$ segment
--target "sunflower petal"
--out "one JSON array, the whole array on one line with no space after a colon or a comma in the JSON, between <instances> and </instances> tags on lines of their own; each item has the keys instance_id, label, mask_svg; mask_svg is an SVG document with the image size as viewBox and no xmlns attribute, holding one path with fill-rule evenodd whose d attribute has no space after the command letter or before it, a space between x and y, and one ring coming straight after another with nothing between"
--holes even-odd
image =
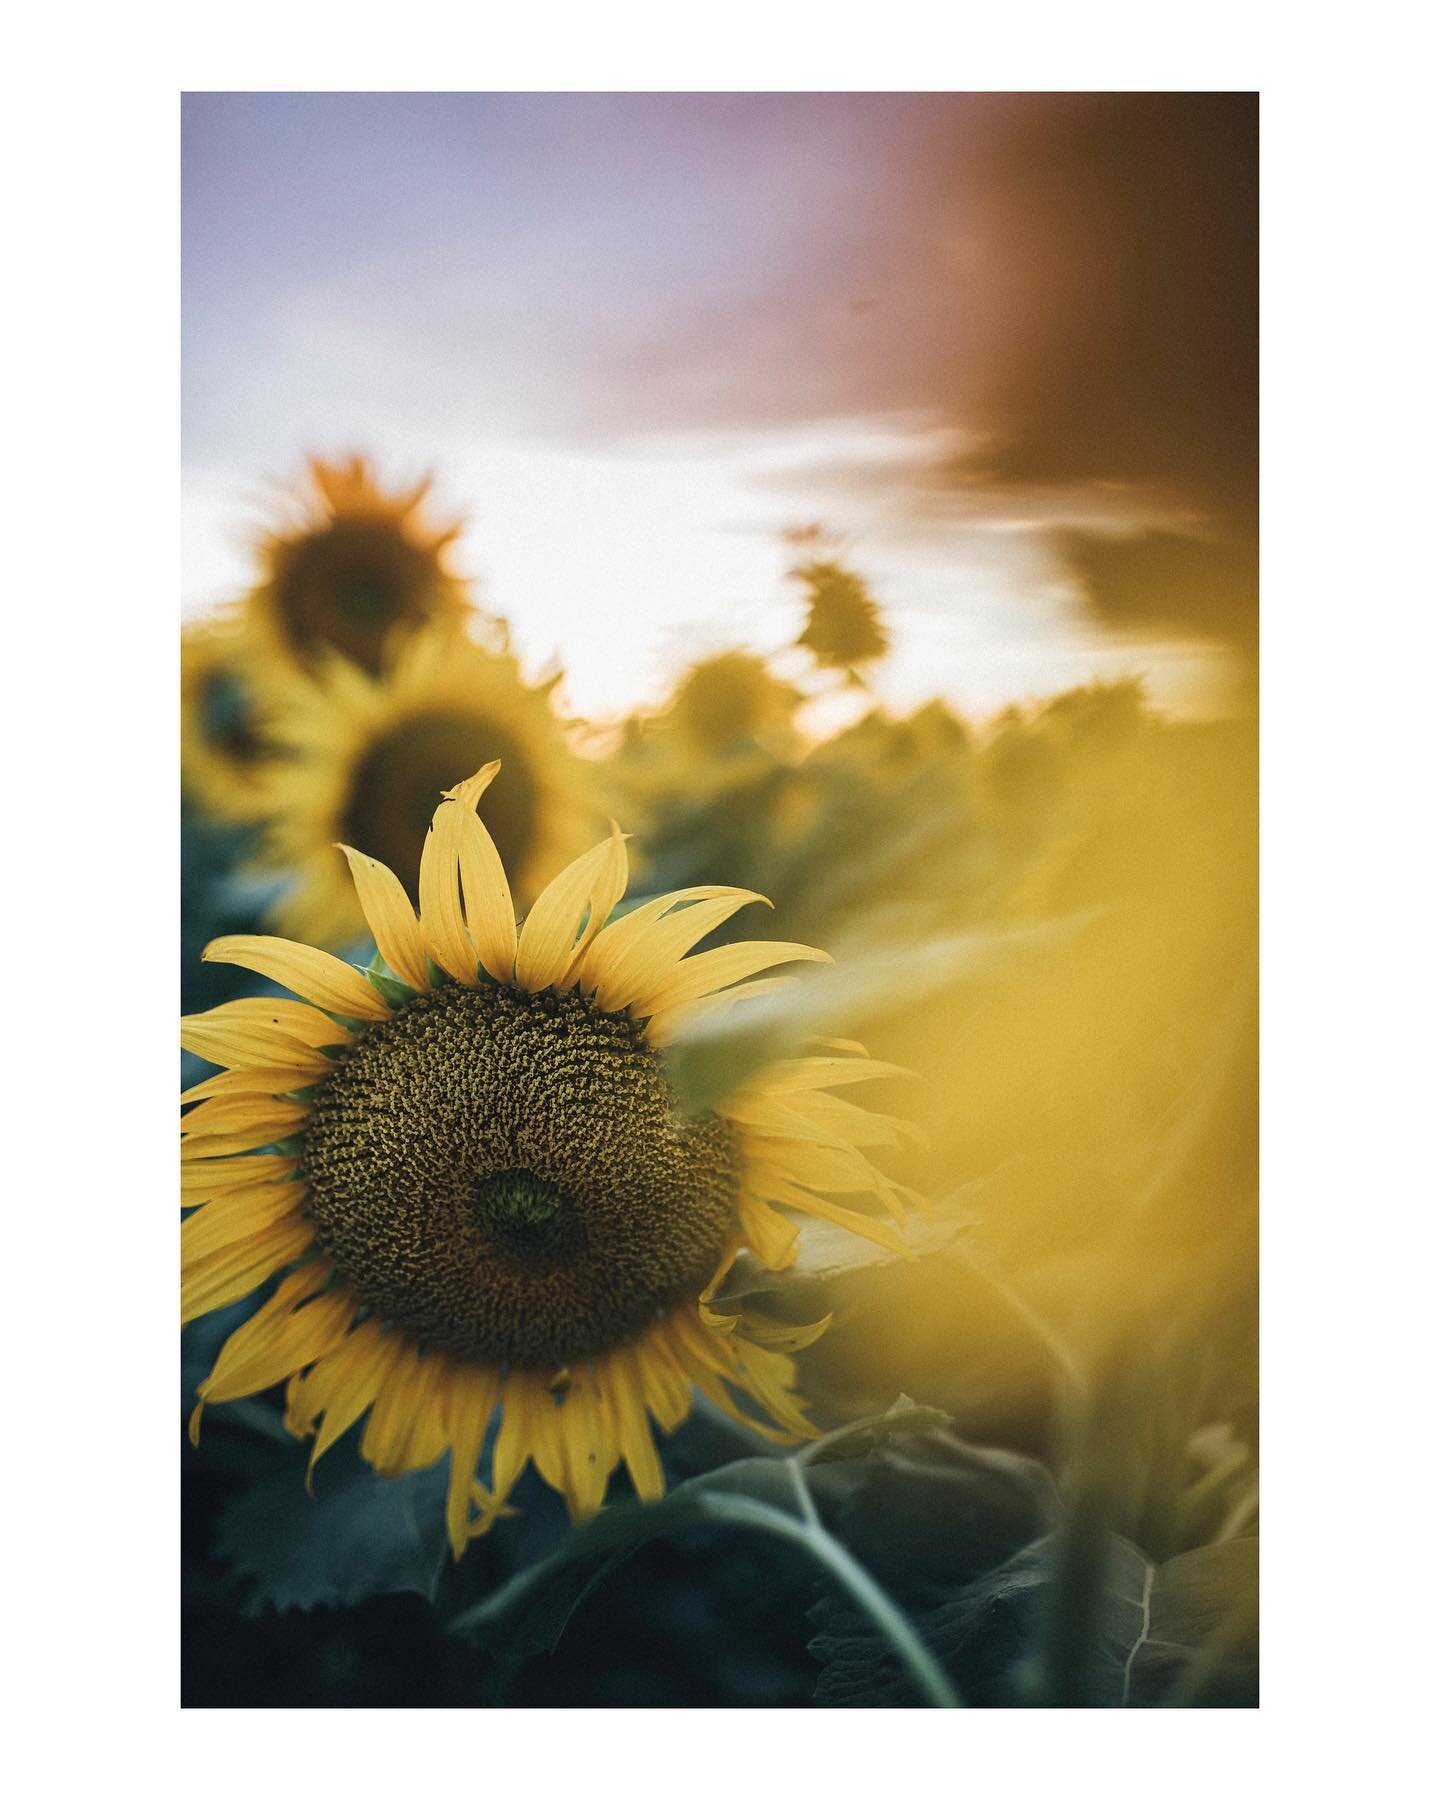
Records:
<instances>
[{"instance_id":1,"label":"sunflower petal","mask_svg":"<svg viewBox=\"0 0 1440 1800\"><path fill-rule=\"evenodd\" d=\"M701 998L778 964L800 961L828 963L834 960L823 950L797 943L775 942L751 942L725 946L687 957L648 994L631 1004L633 1012L648 1017L687 1001Z\"/></svg>"},{"instance_id":2,"label":"sunflower petal","mask_svg":"<svg viewBox=\"0 0 1440 1800\"><path fill-rule=\"evenodd\" d=\"M659 1049L669 1045L704 1018L720 1016L737 1003L776 992L794 985L797 978L793 976L775 976L755 980L695 999L659 1008L649 1017L645 1034L648 1042Z\"/></svg>"},{"instance_id":3,"label":"sunflower petal","mask_svg":"<svg viewBox=\"0 0 1440 1800\"><path fill-rule=\"evenodd\" d=\"M239 965L274 980L327 1012L361 1020L378 1020L390 1017L390 1009L360 971L328 953L281 938L237 935L218 938L205 947L201 960Z\"/></svg>"},{"instance_id":4,"label":"sunflower petal","mask_svg":"<svg viewBox=\"0 0 1440 1800\"><path fill-rule=\"evenodd\" d=\"M420 993L429 990L424 935L401 881L384 863L344 844L339 846L346 858L362 910L382 959L399 978Z\"/></svg>"},{"instance_id":5,"label":"sunflower petal","mask_svg":"<svg viewBox=\"0 0 1440 1800\"><path fill-rule=\"evenodd\" d=\"M463 985L475 986L478 957L466 927L460 889L460 846L466 834L465 819L474 817L474 806L501 766L493 761L453 789L447 791L436 810L422 850L419 878L421 924L429 953L435 963Z\"/></svg>"},{"instance_id":6,"label":"sunflower petal","mask_svg":"<svg viewBox=\"0 0 1440 1800\"><path fill-rule=\"evenodd\" d=\"M615 1351L605 1360L604 1373L605 1392L614 1421L615 1438L637 1494L642 1500L653 1501L663 1497L665 1481L645 1402L643 1379L631 1359L645 1356L643 1347L624 1347Z\"/></svg>"},{"instance_id":7,"label":"sunflower petal","mask_svg":"<svg viewBox=\"0 0 1440 1800\"><path fill-rule=\"evenodd\" d=\"M291 1379L287 1395L286 1427L301 1438L317 1431L308 1466L305 1486L313 1492L314 1471L318 1461L372 1404L405 1343L400 1333L389 1332L374 1318L361 1323L340 1345L302 1375Z\"/></svg>"},{"instance_id":8,"label":"sunflower petal","mask_svg":"<svg viewBox=\"0 0 1440 1800\"><path fill-rule=\"evenodd\" d=\"M281 1097L309 1085L306 1072L293 1069L248 1067L226 1071L202 1080L181 1092L181 1105L190 1105L206 1099L244 1095Z\"/></svg>"},{"instance_id":9,"label":"sunflower petal","mask_svg":"<svg viewBox=\"0 0 1440 1800\"><path fill-rule=\"evenodd\" d=\"M407 1343L377 1392L360 1444L361 1455L383 1476L395 1476L428 1467L443 1454L447 1443L441 1422L439 1396L446 1368L445 1359L437 1354L424 1355L412 1344Z\"/></svg>"},{"instance_id":10,"label":"sunflower petal","mask_svg":"<svg viewBox=\"0 0 1440 1800\"><path fill-rule=\"evenodd\" d=\"M181 1223L182 1268L188 1271L232 1246L284 1220L299 1217L303 1193L297 1183L280 1182L212 1200Z\"/></svg>"},{"instance_id":11,"label":"sunflower petal","mask_svg":"<svg viewBox=\"0 0 1440 1800\"><path fill-rule=\"evenodd\" d=\"M224 1095L204 1100L181 1118L182 1141L216 1134L265 1126L273 1127L271 1141L291 1135L297 1125L309 1116L309 1107L305 1102L287 1101L264 1095Z\"/></svg>"},{"instance_id":12,"label":"sunflower petal","mask_svg":"<svg viewBox=\"0 0 1440 1800\"><path fill-rule=\"evenodd\" d=\"M628 855L625 845L625 836L612 819L609 859L602 859L601 871L589 897L589 916L574 949L568 969L555 985L563 990L575 985L588 949L605 927L615 906L624 895L628 881Z\"/></svg>"},{"instance_id":13,"label":"sunflower petal","mask_svg":"<svg viewBox=\"0 0 1440 1800\"><path fill-rule=\"evenodd\" d=\"M618 919L608 923L588 945L577 965L577 978L583 991L597 993L601 984L607 981L629 949L654 921L677 906L696 900L715 898L744 891L727 887L699 886L675 891L642 903Z\"/></svg>"},{"instance_id":14,"label":"sunflower petal","mask_svg":"<svg viewBox=\"0 0 1440 1800\"><path fill-rule=\"evenodd\" d=\"M499 1371L470 1363L456 1363L450 1369L443 1396L444 1427L452 1449L446 1505L446 1525L453 1558L458 1561L469 1539L469 1506L477 1461L500 1391Z\"/></svg>"},{"instance_id":15,"label":"sunflower petal","mask_svg":"<svg viewBox=\"0 0 1440 1800\"><path fill-rule=\"evenodd\" d=\"M227 1160L204 1160L181 1163L182 1206L192 1206L203 1203L214 1195L265 1185L289 1178L298 1166L294 1159L270 1155L240 1156Z\"/></svg>"},{"instance_id":16,"label":"sunflower petal","mask_svg":"<svg viewBox=\"0 0 1440 1800\"><path fill-rule=\"evenodd\" d=\"M182 1047L205 1060L228 1068L255 1065L292 1069L298 1082L331 1066L318 1046L311 1046L279 1027L243 1019L223 1019L216 1017L223 1009L218 1007L213 1014L192 1015L181 1019L180 1039ZM339 1043L345 1036L343 1029L325 1020L333 1040Z\"/></svg>"},{"instance_id":17,"label":"sunflower petal","mask_svg":"<svg viewBox=\"0 0 1440 1800\"><path fill-rule=\"evenodd\" d=\"M514 978L522 989L534 993L562 981L569 974L576 954L581 922L588 906L593 916L615 887L618 873L623 884L624 844L618 833L588 851L554 877L536 901L519 935Z\"/></svg>"},{"instance_id":18,"label":"sunflower petal","mask_svg":"<svg viewBox=\"0 0 1440 1800\"><path fill-rule=\"evenodd\" d=\"M315 1235L312 1222L287 1216L247 1239L208 1256L187 1273L182 1310L182 1323L243 1297L289 1262L296 1261L310 1246Z\"/></svg>"},{"instance_id":19,"label":"sunflower petal","mask_svg":"<svg viewBox=\"0 0 1440 1800\"><path fill-rule=\"evenodd\" d=\"M328 1273L323 1263L290 1277L261 1311L230 1335L198 1392L205 1404L240 1398L265 1390L319 1359L346 1336L358 1302L354 1294L343 1290L308 1298Z\"/></svg>"},{"instance_id":20,"label":"sunflower petal","mask_svg":"<svg viewBox=\"0 0 1440 1800\"><path fill-rule=\"evenodd\" d=\"M486 827L475 813L462 812L457 827L457 857L465 914L478 961L494 979L505 984L513 981L517 937L513 899L501 857Z\"/></svg>"},{"instance_id":21,"label":"sunflower petal","mask_svg":"<svg viewBox=\"0 0 1440 1800\"><path fill-rule=\"evenodd\" d=\"M245 1128L207 1135L201 1134L182 1138L179 1155L183 1164L198 1160L210 1160L237 1156L245 1152L264 1149L283 1142L292 1129L288 1125L267 1122Z\"/></svg>"},{"instance_id":22,"label":"sunflower petal","mask_svg":"<svg viewBox=\"0 0 1440 1800\"><path fill-rule=\"evenodd\" d=\"M780 1270L792 1264L798 1253L798 1227L772 1210L771 1206L751 1195L742 1193L738 1209L740 1226L748 1245L768 1270Z\"/></svg>"},{"instance_id":23,"label":"sunflower petal","mask_svg":"<svg viewBox=\"0 0 1440 1800\"><path fill-rule=\"evenodd\" d=\"M760 894L738 889L730 895L701 900L653 920L642 932L637 933L628 950L619 955L595 994L601 1005L616 1012L654 992L694 945L745 906L754 903L771 904Z\"/></svg>"}]
</instances>

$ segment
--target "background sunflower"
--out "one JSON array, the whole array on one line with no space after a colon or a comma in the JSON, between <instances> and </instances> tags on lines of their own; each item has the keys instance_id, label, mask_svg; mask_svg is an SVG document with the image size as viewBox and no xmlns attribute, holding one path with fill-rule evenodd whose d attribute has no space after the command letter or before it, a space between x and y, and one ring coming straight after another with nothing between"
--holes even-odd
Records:
<instances>
[{"instance_id":1,"label":"background sunflower","mask_svg":"<svg viewBox=\"0 0 1440 1800\"><path fill-rule=\"evenodd\" d=\"M367 457L356 455L338 461L310 458L305 479L280 500L285 519L262 535L256 547L261 576L245 603L245 616L268 655L303 662L335 655L375 673L389 646L428 624L459 619L469 605L464 586L449 567L448 555L460 529L456 523L436 524L425 517L430 478L390 491L381 486Z\"/></svg>"},{"instance_id":2,"label":"background sunflower","mask_svg":"<svg viewBox=\"0 0 1440 1800\"><path fill-rule=\"evenodd\" d=\"M453 769L504 759L507 782L485 798L485 824L499 847L522 905L593 835L599 821L595 767L575 754L553 704L554 683L527 686L499 627L491 625L488 648L461 631L436 627L417 634L374 675L333 657L309 675L285 668L273 671L267 695L278 754L267 768L257 864L286 878L269 916L280 929L326 947L350 945L365 935L366 923L339 845L348 844L401 870L414 898L414 846L427 828L438 795L453 783Z\"/></svg>"}]
</instances>

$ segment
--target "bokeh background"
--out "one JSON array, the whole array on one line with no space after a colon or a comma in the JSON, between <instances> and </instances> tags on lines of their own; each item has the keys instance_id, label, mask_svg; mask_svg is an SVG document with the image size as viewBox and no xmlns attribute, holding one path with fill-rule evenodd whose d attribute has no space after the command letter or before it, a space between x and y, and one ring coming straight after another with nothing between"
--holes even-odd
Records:
<instances>
[{"instance_id":1,"label":"bokeh background","mask_svg":"<svg viewBox=\"0 0 1440 1800\"><path fill-rule=\"evenodd\" d=\"M1253 94L298 94L191 94L184 117L184 472L186 665L183 974L187 1011L251 990L197 956L210 935L292 922L363 958L356 927L318 902L329 843L316 793L363 762L360 726L275 638L226 664L282 535L320 529L306 458L361 455L384 492L436 476L424 499L472 646L506 675L481 684L509 769L531 769L537 880L567 834L615 814L632 831L639 895L712 880L760 889L776 908L731 930L821 944L838 965L678 1048L676 1082L698 1106L779 1045L831 1031L912 1068L894 1171L929 1199L906 1262L810 1228L793 1272L732 1278L788 1317L835 1316L800 1371L826 1428L884 1412L903 1394L949 1421L915 1442L876 1445L816 1483L826 1521L912 1614L972 1704L1254 1704L1259 1463L1255 1335L1257 108ZM767 1541L683 1532L650 1543L579 1607L552 1656L448 1627L560 1546L566 1526L541 1488L454 1570L421 1531L426 1475L382 1485L352 1470L308 1503L273 1405L217 1406L199 1450L185 1449L185 1697L188 1705L909 1705L915 1697L813 1571ZM676 1482L766 1452L702 1409L666 1450ZM187 1332L182 1402L241 1311ZM404 706L453 716L422 656ZM401 679L388 663L372 677L388 706Z\"/></svg>"}]
</instances>

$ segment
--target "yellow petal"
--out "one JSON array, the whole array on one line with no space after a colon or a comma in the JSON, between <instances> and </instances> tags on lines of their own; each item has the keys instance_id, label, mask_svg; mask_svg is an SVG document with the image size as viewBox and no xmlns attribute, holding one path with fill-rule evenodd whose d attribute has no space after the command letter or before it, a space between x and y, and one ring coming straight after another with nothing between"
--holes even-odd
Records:
<instances>
[{"instance_id":1,"label":"yellow petal","mask_svg":"<svg viewBox=\"0 0 1440 1800\"><path fill-rule=\"evenodd\" d=\"M312 1488L314 1470L320 1458L372 1404L391 1368L406 1346L402 1334L386 1330L377 1319L366 1320L334 1350L303 1375L292 1378L287 1395L286 1428L301 1438L311 1433L324 1415L310 1456L306 1486Z\"/></svg>"},{"instance_id":2,"label":"yellow petal","mask_svg":"<svg viewBox=\"0 0 1440 1800\"><path fill-rule=\"evenodd\" d=\"M272 979L326 1011L361 1020L377 1020L390 1017L390 1009L360 971L328 953L281 938L258 936L226 936L213 941L204 950L202 960L239 965Z\"/></svg>"},{"instance_id":3,"label":"yellow petal","mask_svg":"<svg viewBox=\"0 0 1440 1800\"><path fill-rule=\"evenodd\" d=\"M184 1138L179 1148L182 1162L234 1157L245 1152L267 1148L292 1135L292 1127L263 1123L252 1127L208 1135L200 1135Z\"/></svg>"},{"instance_id":4,"label":"yellow petal","mask_svg":"<svg viewBox=\"0 0 1440 1800\"><path fill-rule=\"evenodd\" d=\"M646 1405L661 1430L668 1432L676 1430L689 1414L692 1401L690 1384L687 1375L667 1342L665 1325L661 1324L646 1335L637 1348L635 1365L643 1385Z\"/></svg>"},{"instance_id":5,"label":"yellow petal","mask_svg":"<svg viewBox=\"0 0 1440 1800\"><path fill-rule=\"evenodd\" d=\"M460 816L457 834L458 867L466 919L478 961L495 980L508 984L513 980L517 938L513 898L500 855L485 825L474 813L464 812Z\"/></svg>"},{"instance_id":6,"label":"yellow petal","mask_svg":"<svg viewBox=\"0 0 1440 1800\"><path fill-rule=\"evenodd\" d=\"M495 1506L502 1504L533 1454L537 1420L543 1421L543 1408L553 1408L554 1402L546 1386L538 1376L527 1370L512 1370L505 1379L502 1394L502 1419L493 1454L492 1480Z\"/></svg>"},{"instance_id":7,"label":"yellow petal","mask_svg":"<svg viewBox=\"0 0 1440 1800\"><path fill-rule=\"evenodd\" d=\"M402 883L385 864L346 845L341 845L352 875L357 897L382 959L397 977L421 993L429 990L429 982L423 933Z\"/></svg>"},{"instance_id":8,"label":"yellow petal","mask_svg":"<svg viewBox=\"0 0 1440 1800\"><path fill-rule=\"evenodd\" d=\"M778 964L800 961L829 963L833 960L826 952L803 944L779 942L750 942L716 948L684 959L652 992L633 1003L632 1010L644 1017L714 992Z\"/></svg>"},{"instance_id":9,"label":"yellow petal","mask_svg":"<svg viewBox=\"0 0 1440 1800\"><path fill-rule=\"evenodd\" d=\"M751 1094L732 1093L716 1103L716 1112L754 1136L783 1139L843 1148L851 1147L854 1142L852 1138L810 1118L797 1107L778 1100Z\"/></svg>"},{"instance_id":10,"label":"yellow petal","mask_svg":"<svg viewBox=\"0 0 1440 1800\"><path fill-rule=\"evenodd\" d=\"M211 1257L285 1219L299 1217L304 1194L298 1183L282 1182L210 1200L203 1208L187 1217L181 1225L182 1267L188 1271Z\"/></svg>"},{"instance_id":11,"label":"yellow petal","mask_svg":"<svg viewBox=\"0 0 1440 1800\"><path fill-rule=\"evenodd\" d=\"M422 848L419 878L421 923L426 944L433 961L462 985L476 985L477 952L466 929L460 889L460 847L467 834L465 820L474 817L474 805L499 768L499 762L492 762L455 788L448 791L437 808Z\"/></svg>"},{"instance_id":12,"label":"yellow petal","mask_svg":"<svg viewBox=\"0 0 1440 1800\"><path fill-rule=\"evenodd\" d=\"M294 1072L295 1085L333 1066L317 1047L309 1046L291 1033L279 1027L252 1020L217 1017L225 1009L217 1007L213 1014L192 1015L181 1020L181 1046L207 1061L229 1067L253 1065L288 1069ZM343 1029L328 1020L324 1021L335 1044L348 1041Z\"/></svg>"},{"instance_id":13,"label":"yellow petal","mask_svg":"<svg viewBox=\"0 0 1440 1800\"><path fill-rule=\"evenodd\" d=\"M694 945L743 907L753 903L771 904L758 894L740 890L730 895L699 901L651 921L623 954L619 956L595 993L602 1007L617 1011L653 993Z\"/></svg>"},{"instance_id":14,"label":"yellow petal","mask_svg":"<svg viewBox=\"0 0 1440 1800\"><path fill-rule=\"evenodd\" d=\"M665 1490L664 1476L645 1404L642 1378L631 1358L644 1353L626 1347L613 1352L605 1359L603 1374L605 1390L615 1422L615 1436L637 1494L642 1500L651 1501L661 1498Z\"/></svg>"},{"instance_id":15,"label":"yellow petal","mask_svg":"<svg viewBox=\"0 0 1440 1800\"><path fill-rule=\"evenodd\" d=\"M652 922L679 905L696 900L715 898L745 891L726 887L700 886L675 891L643 903L619 919L605 925L596 937L591 940L577 964L577 979L583 991L597 993L638 938L643 935Z\"/></svg>"},{"instance_id":16,"label":"yellow petal","mask_svg":"<svg viewBox=\"0 0 1440 1800\"><path fill-rule=\"evenodd\" d=\"M624 843L617 833L564 868L540 894L521 931L517 949L515 979L525 991L536 992L563 981L572 971L581 921L588 907L593 917L616 887L617 871L623 888Z\"/></svg>"},{"instance_id":17,"label":"yellow petal","mask_svg":"<svg viewBox=\"0 0 1440 1800\"><path fill-rule=\"evenodd\" d=\"M834 1314L826 1314L820 1319L809 1325L762 1324L747 1316L744 1322L744 1338L762 1346L788 1355L809 1347L825 1334L833 1320Z\"/></svg>"},{"instance_id":18,"label":"yellow petal","mask_svg":"<svg viewBox=\"0 0 1440 1800\"><path fill-rule=\"evenodd\" d=\"M272 1183L288 1177L298 1166L294 1159L267 1155L256 1155L223 1160L183 1162L181 1169L182 1205L191 1206L202 1203L212 1195Z\"/></svg>"},{"instance_id":19,"label":"yellow petal","mask_svg":"<svg viewBox=\"0 0 1440 1800\"><path fill-rule=\"evenodd\" d=\"M206 1404L234 1399L265 1390L319 1359L346 1336L358 1302L353 1294L344 1290L320 1295L301 1306L307 1288L317 1279L307 1267L288 1280L264 1308L226 1340L210 1374L197 1390ZM327 1270L320 1264L317 1277L323 1280Z\"/></svg>"},{"instance_id":20,"label":"yellow petal","mask_svg":"<svg viewBox=\"0 0 1440 1800\"><path fill-rule=\"evenodd\" d=\"M441 1420L440 1389L445 1371L445 1360L438 1355L422 1356L413 1344L406 1345L377 1393L361 1442L361 1454L381 1476L395 1476L431 1466L445 1451L446 1441Z\"/></svg>"},{"instance_id":21,"label":"yellow petal","mask_svg":"<svg viewBox=\"0 0 1440 1800\"><path fill-rule=\"evenodd\" d=\"M768 1092L779 1093L795 1090L824 1089L866 1080L891 1077L912 1077L914 1072L900 1065L866 1058L846 1057L806 1057L779 1061L769 1066L755 1084Z\"/></svg>"},{"instance_id":22,"label":"yellow petal","mask_svg":"<svg viewBox=\"0 0 1440 1800\"><path fill-rule=\"evenodd\" d=\"M244 1068L227 1071L205 1079L182 1091L181 1103L187 1105L206 1099L243 1095L280 1097L294 1090L311 1085L304 1072L281 1068Z\"/></svg>"},{"instance_id":23,"label":"yellow petal","mask_svg":"<svg viewBox=\"0 0 1440 1800\"><path fill-rule=\"evenodd\" d=\"M619 1460L619 1448L594 1376L588 1369L574 1373L563 1403L555 1413L562 1472L560 1480L551 1482L563 1493L573 1521L579 1522L592 1515L602 1505L610 1474Z\"/></svg>"},{"instance_id":24,"label":"yellow petal","mask_svg":"<svg viewBox=\"0 0 1440 1800\"><path fill-rule=\"evenodd\" d=\"M798 1253L798 1227L772 1210L768 1204L748 1194L741 1193L738 1210L740 1225L748 1245L768 1269L777 1270L789 1267Z\"/></svg>"},{"instance_id":25,"label":"yellow petal","mask_svg":"<svg viewBox=\"0 0 1440 1800\"><path fill-rule=\"evenodd\" d=\"M241 1094L215 1097L204 1100L181 1118L182 1138L195 1138L263 1126L272 1127L272 1141L292 1135L298 1124L308 1118L310 1109L306 1102L286 1101L267 1096Z\"/></svg>"},{"instance_id":26,"label":"yellow petal","mask_svg":"<svg viewBox=\"0 0 1440 1800\"><path fill-rule=\"evenodd\" d=\"M477 1460L501 1389L498 1370L465 1363L455 1363L451 1367L443 1396L444 1427L452 1449L446 1504L446 1524L453 1558L458 1560L469 1539L469 1507Z\"/></svg>"},{"instance_id":27,"label":"yellow petal","mask_svg":"<svg viewBox=\"0 0 1440 1800\"><path fill-rule=\"evenodd\" d=\"M615 906L623 896L628 882L628 855L625 845L625 837L613 819L608 858L602 859L600 872L589 899L589 915L576 945L568 968L555 985L563 990L574 986L590 947L606 927Z\"/></svg>"},{"instance_id":28,"label":"yellow petal","mask_svg":"<svg viewBox=\"0 0 1440 1800\"><path fill-rule=\"evenodd\" d=\"M763 1198L827 1220L904 1257L913 1259L914 1253L892 1226L884 1221L824 1199L809 1190L787 1182L752 1183L749 1185L759 1190Z\"/></svg>"},{"instance_id":29,"label":"yellow petal","mask_svg":"<svg viewBox=\"0 0 1440 1800\"><path fill-rule=\"evenodd\" d=\"M289 1262L295 1261L311 1246L315 1229L309 1221L287 1217L248 1239L210 1256L187 1273L182 1311L182 1323L230 1303L248 1293Z\"/></svg>"}]
</instances>

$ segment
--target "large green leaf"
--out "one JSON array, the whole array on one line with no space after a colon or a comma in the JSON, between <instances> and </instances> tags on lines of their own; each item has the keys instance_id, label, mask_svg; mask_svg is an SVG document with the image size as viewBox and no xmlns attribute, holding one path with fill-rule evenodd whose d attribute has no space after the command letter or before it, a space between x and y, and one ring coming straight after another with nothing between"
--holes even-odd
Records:
<instances>
[{"instance_id":1,"label":"large green leaf","mask_svg":"<svg viewBox=\"0 0 1440 1800\"><path fill-rule=\"evenodd\" d=\"M304 1454L262 1479L224 1510L216 1534L216 1551L245 1584L244 1610L254 1615L266 1610L351 1605L380 1594L413 1592L433 1601L447 1554L443 1512L447 1464L394 1479L380 1479L346 1443L338 1444L316 1471L314 1499L304 1490Z\"/></svg>"},{"instance_id":2,"label":"large green leaf","mask_svg":"<svg viewBox=\"0 0 1440 1800\"><path fill-rule=\"evenodd\" d=\"M1099 1708L1182 1703L1253 1707L1257 1693L1257 1548L1253 1538L1211 1544L1156 1566L1128 1541L1111 1535L1101 1547L1104 1564L1085 1668L1066 1683ZM1062 1536L1057 1532L1027 1545L994 1569L963 1583L916 1622L924 1643L962 1686L970 1703L999 1706L1052 1701L1041 1681L1043 1650L1061 1577ZM913 1704L913 1688L881 1638L854 1608L828 1594L813 1611L822 1628L810 1647L824 1665L816 1698L830 1705L896 1706Z\"/></svg>"},{"instance_id":3,"label":"large green leaf","mask_svg":"<svg viewBox=\"0 0 1440 1800\"><path fill-rule=\"evenodd\" d=\"M490 1596L452 1621L451 1629L500 1656L507 1665L553 1650L573 1613L590 1592L648 1540L698 1526L773 1528L776 1517L793 1518L797 1499L796 1463L839 1463L868 1456L893 1438L936 1430L946 1423L943 1414L902 1402L889 1413L844 1427L792 1457L741 1459L683 1482L653 1504L621 1503L568 1534L552 1554L518 1573Z\"/></svg>"}]
</instances>

